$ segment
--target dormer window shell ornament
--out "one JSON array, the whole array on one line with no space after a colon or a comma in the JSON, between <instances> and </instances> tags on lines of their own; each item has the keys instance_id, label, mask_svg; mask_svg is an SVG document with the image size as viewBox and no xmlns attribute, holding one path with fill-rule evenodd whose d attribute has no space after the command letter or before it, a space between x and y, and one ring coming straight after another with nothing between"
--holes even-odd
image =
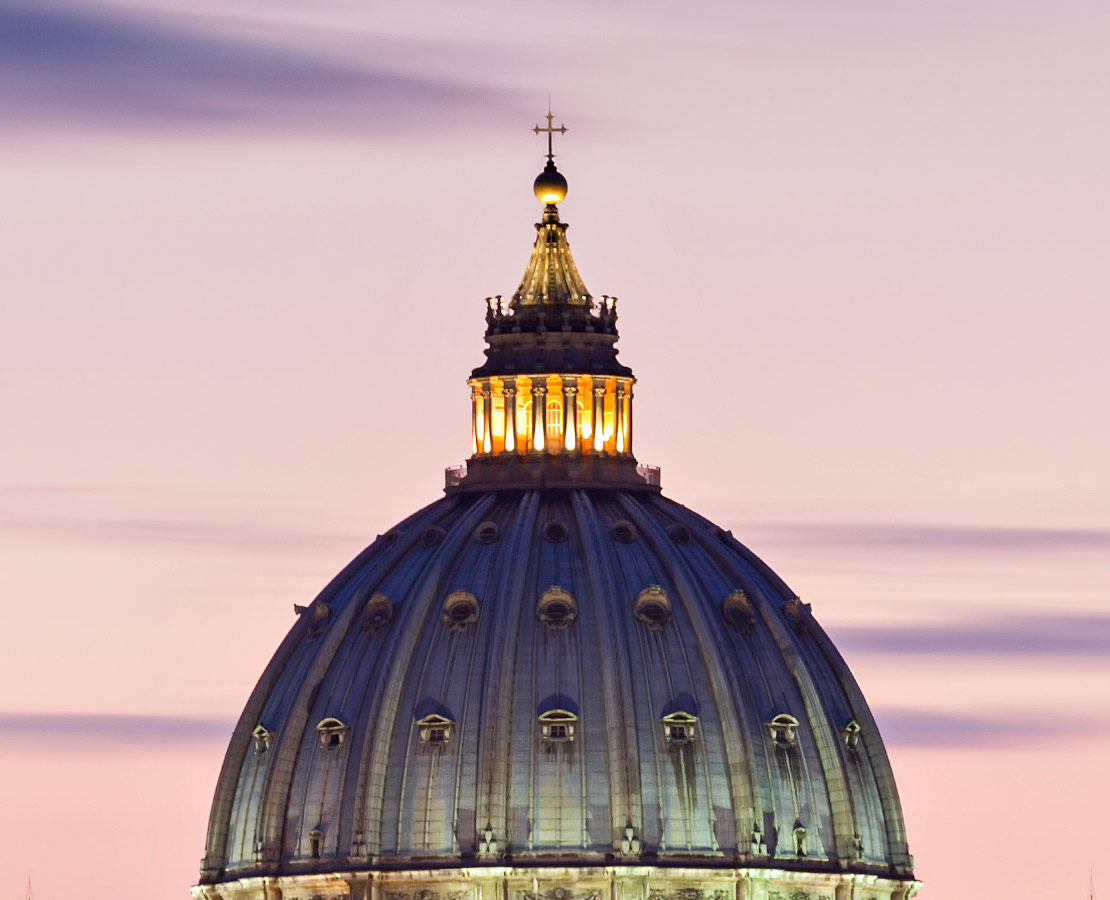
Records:
<instances>
[{"instance_id":1,"label":"dormer window shell ornament","mask_svg":"<svg viewBox=\"0 0 1110 900\"><path fill-rule=\"evenodd\" d=\"M634 614L636 619L642 622L652 631L663 631L672 619L670 600L664 588L659 585L650 585L639 593L634 602Z\"/></svg>"},{"instance_id":2,"label":"dormer window shell ornament","mask_svg":"<svg viewBox=\"0 0 1110 900\"><path fill-rule=\"evenodd\" d=\"M797 730L800 722L791 715L783 713L775 716L766 726L770 737L775 746L785 750L795 746L797 739Z\"/></svg>"},{"instance_id":3,"label":"dormer window shell ornament","mask_svg":"<svg viewBox=\"0 0 1110 900\"><path fill-rule=\"evenodd\" d=\"M417 720L416 724L418 739L422 747L431 750L441 750L446 748L452 740L455 723L452 719L440 714L432 713Z\"/></svg>"},{"instance_id":4,"label":"dormer window shell ornament","mask_svg":"<svg viewBox=\"0 0 1110 900\"><path fill-rule=\"evenodd\" d=\"M350 727L335 717L327 717L319 722L316 727L318 734L320 748L326 750L338 749L344 745Z\"/></svg>"},{"instance_id":5,"label":"dormer window shell ornament","mask_svg":"<svg viewBox=\"0 0 1110 900\"><path fill-rule=\"evenodd\" d=\"M783 608L784 615L796 633L800 635L804 634L808 629L811 614L812 604L803 603L800 598L795 597L786 601Z\"/></svg>"},{"instance_id":6,"label":"dormer window shell ornament","mask_svg":"<svg viewBox=\"0 0 1110 900\"><path fill-rule=\"evenodd\" d=\"M540 714L539 721L541 741L551 749L555 745L572 743L575 739L576 727L578 723L578 717L570 711L561 709L555 709Z\"/></svg>"},{"instance_id":7,"label":"dormer window shell ornament","mask_svg":"<svg viewBox=\"0 0 1110 900\"><path fill-rule=\"evenodd\" d=\"M577 618L577 605L573 596L561 586L553 585L544 592L537 605L537 618L553 631L563 631Z\"/></svg>"},{"instance_id":8,"label":"dormer window shell ornament","mask_svg":"<svg viewBox=\"0 0 1110 900\"><path fill-rule=\"evenodd\" d=\"M256 756L261 756L266 754L270 749L274 734L259 723L252 732L252 736L254 743L254 752Z\"/></svg>"},{"instance_id":9,"label":"dormer window shell ornament","mask_svg":"<svg viewBox=\"0 0 1110 900\"><path fill-rule=\"evenodd\" d=\"M845 747L849 752L853 753L857 751L860 739L861 727L856 720L853 719L840 729Z\"/></svg>"},{"instance_id":10,"label":"dormer window shell ornament","mask_svg":"<svg viewBox=\"0 0 1110 900\"><path fill-rule=\"evenodd\" d=\"M372 634L376 634L386 627L393 618L394 610L391 600L385 595L380 592L376 592L367 600L363 615L363 627Z\"/></svg>"},{"instance_id":11,"label":"dormer window shell ornament","mask_svg":"<svg viewBox=\"0 0 1110 900\"><path fill-rule=\"evenodd\" d=\"M318 599L308 606L294 605L295 614L308 620L308 640L313 640L323 632L327 625L330 615L330 608L325 601Z\"/></svg>"},{"instance_id":12,"label":"dormer window shell ornament","mask_svg":"<svg viewBox=\"0 0 1110 900\"><path fill-rule=\"evenodd\" d=\"M477 599L473 594L465 591L454 591L445 599L442 610L442 620L449 630L456 633L461 632L477 622L479 617L479 607Z\"/></svg>"},{"instance_id":13,"label":"dormer window shell ornament","mask_svg":"<svg viewBox=\"0 0 1110 900\"><path fill-rule=\"evenodd\" d=\"M746 634L750 633L756 623L756 615L750 599L742 589L737 589L728 594L722 602L722 613L726 621L740 632Z\"/></svg>"},{"instance_id":14,"label":"dormer window shell ornament","mask_svg":"<svg viewBox=\"0 0 1110 900\"><path fill-rule=\"evenodd\" d=\"M671 746L678 747L689 745L694 742L696 735L696 729L697 717L684 711L676 711L664 716L660 719L665 743Z\"/></svg>"}]
</instances>

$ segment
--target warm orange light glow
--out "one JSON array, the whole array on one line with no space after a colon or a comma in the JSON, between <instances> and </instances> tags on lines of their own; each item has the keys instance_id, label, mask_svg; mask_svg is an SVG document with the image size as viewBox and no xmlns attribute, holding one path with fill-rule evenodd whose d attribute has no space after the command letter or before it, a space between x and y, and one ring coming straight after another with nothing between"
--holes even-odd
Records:
<instances>
[{"instance_id":1,"label":"warm orange light glow","mask_svg":"<svg viewBox=\"0 0 1110 900\"><path fill-rule=\"evenodd\" d=\"M492 422L491 426L494 438L504 438L504 398L500 389L493 389L497 392L492 396Z\"/></svg>"},{"instance_id":2,"label":"warm orange light glow","mask_svg":"<svg viewBox=\"0 0 1110 900\"><path fill-rule=\"evenodd\" d=\"M557 399L549 399L546 405L546 423L547 441L551 443L553 449L559 449L561 443L563 428L563 411L561 402Z\"/></svg>"},{"instance_id":3,"label":"warm orange light glow","mask_svg":"<svg viewBox=\"0 0 1110 900\"><path fill-rule=\"evenodd\" d=\"M538 451L542 451L545 449L544 430L544 424L542 418L537 418L535 428L535 432L533 444L533 448Z\"/></svg>"},{"instance_id":4,"label":"warm orange light glow","mask_svg":"<svg viewBox=\"0 0 1110 900\"><path fill-rule=\"evenodd\" d=\"M564 198L560 193L546 193L540 196L541 202L548 203L558 203Z\"/></svg>"}]
</instances>

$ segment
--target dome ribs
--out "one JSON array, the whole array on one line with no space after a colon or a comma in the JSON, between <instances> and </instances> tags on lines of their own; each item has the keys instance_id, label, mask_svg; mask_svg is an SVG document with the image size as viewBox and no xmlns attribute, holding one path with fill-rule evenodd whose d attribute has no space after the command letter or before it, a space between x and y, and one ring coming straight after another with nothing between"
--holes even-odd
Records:
<instances>
[{"instance_id":1,"label":"dome ribs","mask_svg":"<svg viewBox=\"0 0 1110 900\"><path fill-rule=\"evenodd\" d=\"M287 635L252 694L241 719L256 717L281 722L269 751L263 757L242 759L237 767L230 755L237 747L234 737L220 777L222 783L231 782L230 798L217 790L216 802L224 801L220 809L214 807L209 828L222 834L211 836L201 881L217 880L220 872L230 869L248 870L266 866L260 830L261 806L269 799L277 751L284 740L288 741L284 696L290 689L290 674L308 666L320 649L319 645L305 645L302 623L297 622ZM353 575L368 568L372 570L381 563L387 543L379 538L363 551L336 576L318 596L317 601L328 602L334 600ZM405 522L416 521L444 503L440 500L414 513ZM272 670L282 677L269 677Z\"/></svg>"},{"instance_id":2,"label":"dome ribs","mask_svg":"<svg viewBox=\"0 0 1110 900\"><path fill-rule=\"evenodd\" d=\"M522 841L525 824L514 820L509 801L511 788L512 708L514 699L521 617L524 613L525 580L535 548L532 539L537 532L539 495L530 491L515 502L512 529L506 537L506 558L512 562L504 582L498 586L499 595L508 600L499 616L499 625L487 650L487 682L482 697L484 702L478 753L475 804L478 828L488 823L496 836L503 836L508 845L502 848L510 853Z\"/></svg>"},{"instance_id":3,"label":"dome ribs","mask_svg":"<svg viewBox=\"0 0 1110 900\"><path fill-rule=\"evenodd\" d=\"M599 626L593 631L596 643L592 648L592 659L596 662L605 728L604 744L608 769L609 823L611 846L616 849L627 822L642 823L644 816L639 779L642 770L637 744L627 738L635 732L631 699L628 695L632 672L619 666L618 660L629 660L627 648L621 646L627 637L619 619L623 611L617 605L605 599L618 596L620 587L613 583L612 575L620 564L614 565L615 550L608 546L605 528L595 506L583 490L571 491L571 503L579 528L584 571L583 614ZM614 645L625 652L613 653Z\"/></svg>"},{"instance_id":4,"label":"dome ribs","mask_svg":"<svg viewBox=\"0 0 1110 900\"><path fill-rule=\"evenodd\" d=\"M769 609L767 604L757 603L755 607L757 615L775 640L783 660L790 669L805 706L806 721L814 736L827 790L833 829L834 849L838 862L843 865L855 857L858 814L850 787L844 759L835 733L830 724L809 668L796 665L794 652L802 643L802 636L795 635L778 609ZM743 560L758 570L760 575L773 572L728 532L720 532L723 545L740 551ZM727 570L734 567L734 562L714 545L707 545L715 560ZM782 590L781 603L797 596L775 575L772 584ZM816 823L803 822L812 846ZM826 641L823 631L812 622L813 627L806 632L818 635ZM784 827L790 823L777 822L781 839ZM823 663L826 668L832 661L826 658ZM814 674L821 670L814 666ZM847 678L854 687L854 679Z\"/></svg>"},{"instance_id":5,"label":"dome ribs","mask_svg":"<svg viewBox=\"0 0 1110 900\"><path fill-rule=\"evenodd\" d=\"M296 621L239 721L247 736L238 765L221 776L232 790L219 870L210 846L204 868L210 884L231 877L345 869L633 864L843 871L912 878L907 855L897 859L897 798L874 723L850 675L816 621L797 631L782 608L794 595L731 536L680 505L651 492L569 489L455 494L423 510L368 548L321 594L332 613L317 639L307 642L307 622ZM672 613L660 631L634 618L633 600L652 583L663 588ZM477 621L454 633L441 621L444 599L453 591L470 591L480 605ZM572 597L576 617L555 630L537 616L539 599L555 585ZM451 740L434 750L421 743L415 723L428 710L451 720ZM574 739L560 743L543 739L539 715L560 708L574 716ZM778 712L800 719L797 745L776 750L764 726ZM390 599L394 616L380 629L363 627L366 602L376 591ZM341 747L321 749L315 725L330 714L350 728ZM741 589L752 621L739 628L725 617L721 601ZM672 740L662 717L689 714L690 740ZM261 722L273 735L270 751L256 757L249 733ZM846 750L840 729L852 718L862 725L857 751ZM487 544L474 541L474 529L484 520L496 524L499 539ZM487 823L497 849L479 853Z\"/></svg>"},{"instance_id":6,"label":"dome ribs","mask_svg":"<svg viewBox=\"0 0 1110 900\"><path fill-rule=\"evenodd\" d=\"M383 805L391 746L397 728L411 729L411 710L402 709L401 703L410 661L420 636L428 627L437 627L441 598L439 590L447 560L459 552L470 539L469 532L494 504L493 497L485 496L465 508L457 523L447 530L447 537L437 548L435 566L407 591L391 642L392 657L362 740L358 759L359 769L353 818L355 834L361 832L362 858L371 863L382 855L385 823ZM407 741L412 735L407 734L401 739Z\"/></svg>"},{"instance_id":7,"label":"dome ribs","mask_svg":"<svg viewBox=\"0 0 1110 900\"><path fill-rule=\"evenodd\" d=\"M903 816L893 771L876 723L863 694L843 658L823 629L817 628L815 638L829 663L834 669L851 706L853 717L861 727L860 744L864 749L879 790L887 841L886 853L896 873L902 877L912 878L913 858L909 852Z\"/></svg>"},{"instance_id":8,"label":"dome ribs","mask_svg":"<svg viewBox=\"0 0 1110 900\"><path fill-rule=\"evenodd\" d=\"M638 503L636 498L626 495L621 498L621 507L667 568L668 580L677 586L677 613L689 620L688 626L696 637L696 651L713 703L703 704L701 753L705 756L704 775L710 847L713 852L739 853L737 811L747 811L746 819L755 815L749 781L736 777L737 767L743 765L743 751L737 759L737 748L743 748L742 732L725 712L732 712L743 718L743 706L731 706L728 699L735 688L730 689L723 679L726 666L713 637L714 633L705 614L704 604L698 600L705 590L693 569L687 565L683 552L673 546L672 525L661 525L657 515L649 515L644 506L656 506L653 499L645 504ZM712 771L726 772L727 776L716 787L711 776ZM730 812L723 822L717 809ZM722 792L727 797L728 803L720 802ZM711 759L719 759L722 765L713 765ZM680 620L675 627L682 628L684 624Z\"/></svg>"}]
</instances>

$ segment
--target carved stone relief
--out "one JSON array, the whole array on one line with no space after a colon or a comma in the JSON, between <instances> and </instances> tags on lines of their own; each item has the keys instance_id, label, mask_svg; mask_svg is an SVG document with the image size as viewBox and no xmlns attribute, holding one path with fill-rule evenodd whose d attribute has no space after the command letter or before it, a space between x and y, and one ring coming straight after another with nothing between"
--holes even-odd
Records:
<instances>
[{"instance_id":1,"label":"carved stone relief","mask_svg":"<svg viewBox=\"0 0 1110 900\"><path fill-rule=\"evenodd\" d=\"M706 891L696 888L681 888L671 891L649 890L649 900L728 900L729 892L722 890Z\"/></svg>"},{"instance_id":2,"label":"carved stone relief","mask_svg":"<svg viewBox=\"0 0 1110 900\"><path fill-rule=\"evenodd\" d=\"M771 891L768 895L769 900L833 900L832 895L810 893L803 891L796 891L789 893L784 893L777 891Z\"/></svg>"},{"instance_id":3,"label":"carved stone relief","mask_svg":"<svg viewBox=\"0 0 1110 900\"><path fill-rule=\"evenodd\" d=\"M555 887L541 892L523 891L516 891L516 900L600 900L600 890L590 890L579 892L575 892L563 887Z\"/></svg>"},{"instance_id":4,"label":"carved stone relief","mask_svg":"<svg viewBox=\"0 0 1110 900\"><path fill-rule=\"evenodd\" d=\"M385 900L467 900L468 892L463 890L435 891L425 889L411 892L385 892Z\"/></svg>"}]
</instances>

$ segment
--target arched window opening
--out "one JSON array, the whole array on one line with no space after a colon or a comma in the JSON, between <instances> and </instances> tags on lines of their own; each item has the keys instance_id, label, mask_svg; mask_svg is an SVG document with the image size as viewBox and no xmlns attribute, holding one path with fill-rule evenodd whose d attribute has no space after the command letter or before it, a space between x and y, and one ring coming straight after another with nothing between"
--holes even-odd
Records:
<instances>
[{"instance_id":1,"label":"arched window opening","mask_svg":"<svg viewBox=\"0 0 1110 900\"><path fill-rule=\"evenodd\" d=\"M572 595L560 586L552 586L543 593L537 606L537 618L553 631L565 630L577 617L577 608L576 603Z\"/></svg>"},{"instance_id":2,"label":"arched window opening","mask_svg":"<svg viewBox=\"0 0 1110 900\"><path fill-rule=\"evenodd\" d=\"M477 598L471 593L464 591L457 591L452 593L445 599L442 611L442 620L451 632L460 632L465 630L471 625L477 622L479 617L479 606Z\"/></svg>"},{"instance_id":3,"label":"arched window opening","mask_svg":"<svg viewBox=\"0 0 1110 900\"><path fill-rule=\"evenodd\" d=\"M572 712L560 709L543 712L539 717L541 739L548 750L554 749L554 745L569 743L574 741L578 717Z\"/></svg>"},{"instance_id":4,"label":"arched window opening","mask_svg":"<svg viewBox=\"0 0 1110 900\"><path fill-rule=\"evenodd\" d=\"M261 723L253 730L252 735L254 742L254 752L256 756L260 756L264 755L269 751L273 737L273 733L268 730Z\"/></svg>"},{"instance_id":5,"label":"arched window opening","mask_svg":"<svg viewBox=\"0 0 1110 900\"><path fill-rule=\"evenodd\" d=\"M772 741L778 748L788 749L794 746L797 740L797 731L799 723L796 718L788 714L783 713L775 716L766 726Z\"/></svg>"},{"instance_id":6,"label":"arched window opening","mask_svg":"<svg viewBox=\"0 0 1110 900\"><path fill-rule=\"evenodd\" d=\"M546 410L546 430L548 442L555 447L559 447L559 442L562 436L563 422L563 411L561 402L556 399L551 399L547 401Z\"/></svg>"},{"instance_id":7,"label":"arched window opening","mask_svg":"<svg viewBox=\"0 0 1110 900\"><path fill-rule=\"evenodd\" d=\"M637 595L634 605L634 614L637 619L642 622L652 631L662 631L671 620L671 605L665 589L658 585L650 585Z\"/></svg>"},{"instance_id":8,"label":"arched window opening","mask_svg":"<svg viewBox=\"0 0 1110 900\"><path fill-rule=\"evenodd\" d=\"M318 733L320 748L327 750L338 749L344 744L346 736L349 731L349 727L336 717L328 717L320 721L316 728Z\"/></svg>"}]
</instances>

